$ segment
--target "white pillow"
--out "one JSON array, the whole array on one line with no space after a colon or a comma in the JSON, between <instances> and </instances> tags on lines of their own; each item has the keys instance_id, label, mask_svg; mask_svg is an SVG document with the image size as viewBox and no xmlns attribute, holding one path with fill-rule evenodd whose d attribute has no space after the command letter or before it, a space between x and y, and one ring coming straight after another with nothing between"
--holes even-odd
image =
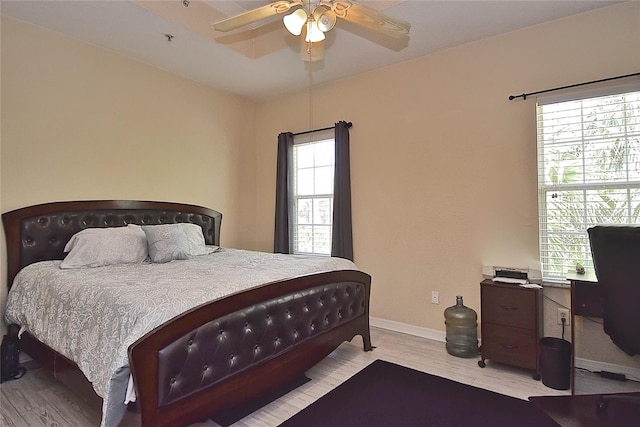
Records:
<instances>
[{"instance_id":1,"label":"white pillow","mask_svg":"<svg viewBox=\"0 0 640 427\"><path fill-rule=\"evenodd\" d=\"M68 254L59 267L65 269L96 267L118 264L142 263L148 259L148 252L145 234L140 226L130 225L126 227L98 228L88 228L74 234L66 245L64 249Z\"/></svg>"},{"instance_id":2,"label":"white pillow","mask_svg":"<svg viewBox=\"0 0 640 427\"><path fill-rule=\"evenodd\" d=\"M148 243L148 250L151 261L155 263L164 263L173 260L182 260L215 252L219 248L216 246L206 246L204 237L200 226L196 224L186 223L179 223L175 224L168 224L148 226L141 226L144 232Z\"/></svg>"}]
</instances>

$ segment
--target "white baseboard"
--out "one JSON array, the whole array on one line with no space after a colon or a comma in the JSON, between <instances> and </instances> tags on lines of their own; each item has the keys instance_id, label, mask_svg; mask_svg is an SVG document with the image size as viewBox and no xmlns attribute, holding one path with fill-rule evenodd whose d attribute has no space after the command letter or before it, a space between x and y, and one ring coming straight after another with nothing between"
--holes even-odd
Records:
<instances>
[{"instance_id":1,"label":"white baseboard","mask_svg":"<svg viewBox=\"0 0 640 427\"><path fill-rule=\"evenodd\" d=\"M374 317L370 317L370 325L376 327L402 333L442 342L445 342L446 334L442 331L430 329ZM640 379L640 369L632 367L619 365L586 359L576 358L576 367L597 372L604 371L623 374L632 379L636 380Z\"/></svg>"},{"instance_id":2,"label":"white baseboard","mask_svg":"<svg viewBox=\"0 0 640 427\"><path fill-rule=\"evenodd\" d=\"M411 325L385 319L370 317L370 325L384 329L407 334L438 341L445 342L445 332Z\"/></svg>"}]
</instances>

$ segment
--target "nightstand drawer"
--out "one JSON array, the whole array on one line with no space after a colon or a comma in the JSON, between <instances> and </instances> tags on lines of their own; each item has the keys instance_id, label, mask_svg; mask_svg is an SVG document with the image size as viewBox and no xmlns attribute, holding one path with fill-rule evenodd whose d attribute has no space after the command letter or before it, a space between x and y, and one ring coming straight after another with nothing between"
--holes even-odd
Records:
<instances>
[{"instance_id":1,"label":"nightstand drawer","mask_svg":"<svg viewBox=\"0 0 640 427\"><path fill-rule=\"evenodd\" d=\"M487 286L482 286L481 290L482 312L481 322L485 323L490 323L528 329L537 329L536 312L536 293L527 290L514 285L515 288Z\"/></svg>"},{"instance_id":2,"label":"nightstand drawer","mask_svg":"<svg viewBox=\"0 0 640 427\"><path fill-rule=\"evenodd\" d=\"M499 325L485 325L483 329L482 344L482 349L484 358L517 366L529 369L536 369L537 365L537 333L535 330L523 329Z\"/></svg>"}]
</instances>

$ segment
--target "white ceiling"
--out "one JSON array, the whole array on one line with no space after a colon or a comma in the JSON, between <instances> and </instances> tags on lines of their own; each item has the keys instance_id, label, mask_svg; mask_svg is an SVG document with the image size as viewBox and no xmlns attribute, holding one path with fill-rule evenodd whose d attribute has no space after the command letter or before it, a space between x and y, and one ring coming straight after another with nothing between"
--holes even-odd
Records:
<instances>
[{"instance_id":1,"label":"white ceiling","mask_svg":"<svg viewBox=\"0 0 640 427\"><path fill-rule=\"evenodd\" d=\"M140 1L108 0L59 1L1 0L1 13L102 47L164 70L259 101L309 87L310 77L309 63L302 62L298 40L284 29L278 17L271 18L263 25L253 29L239 30L230 35L217 33L211 27L211 22L270 2L266 1L246 1L190 0L189 7L183 7L182 0ZM358 1L364 5L383 10L387 15L410 22L411 29L408 41L394 46L392 41L341 20L327 36L324 60L312 63L312 84L327 82L423 56L448 48L616 3L615 1L570 0L458 1L409 0L405 1ZM168 42L165 34L174 35L173 41ZM266 46L271 52L256 52ZM236 39L245 41L230 45Z\"/></svg>"}]
</instances>

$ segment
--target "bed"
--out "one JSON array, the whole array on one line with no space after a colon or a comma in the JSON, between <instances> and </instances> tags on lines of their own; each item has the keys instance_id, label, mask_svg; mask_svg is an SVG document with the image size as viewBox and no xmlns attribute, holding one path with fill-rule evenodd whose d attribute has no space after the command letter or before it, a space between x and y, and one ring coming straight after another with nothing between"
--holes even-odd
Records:
<instances>
[{"instance_id":1,"label":"bed","mask_svg":"<svg viewBox=\"0 0 640 427\"><path fill-rule=\"evenodd\" d=\"M208 419L213 415L273 392L294 381L343 343L361 335L365 352L372 350L369 327L370 276L343 260L330 269L317 265L311 273L289 275L290 269L283 264L285 255L245 252L248 260L237 269L245 269L249 265L268 264L285 276L233 290L231 294L208 299L166 319L159 317L158 324L143 329L131 344L120 343L125 362L109 378L107 395L99 396L85 374L93 368L81 370L82 361L69 357L65 348L58 350L42 342L25 325L28 321L9 324L10 334L19 335L22 350L85 398L102 404L102 426L118 425L127 405L120 398L132 386L143 426L186 425ZM173 261L156 266L136 265L137 269L156 268L163 278L171 265L188 268L191 263L219 262L217 257L232 257L234 249L219 248L222 214L212 209L179 203L148 201L111 201L55 202L22 208L2 214L7 243L7 266L10 297L15 278L16 288L23 286L19 279L29 270L54 275L61 274L65 246L76 233L89 228L119 230L171 224L196 224L201 228L205 246L216 248L196 260ZM145 276L119 266L83 270L82 281L90 277L102 284L99 273L113 267L120 278L124 273ZM185 284L175 279L176 291L166 288L172 300L181 298ZM145 305L166 304L146 297L140 299ZM191 286L196 280L186 273L180 273ZM40 286L29 297L46 290ZM83 306L77 301L70 301L75 306ZM207 270L205 276L216 277ZM232 281L228 272L224 280Z\"/></svg>"}]
</instances>

